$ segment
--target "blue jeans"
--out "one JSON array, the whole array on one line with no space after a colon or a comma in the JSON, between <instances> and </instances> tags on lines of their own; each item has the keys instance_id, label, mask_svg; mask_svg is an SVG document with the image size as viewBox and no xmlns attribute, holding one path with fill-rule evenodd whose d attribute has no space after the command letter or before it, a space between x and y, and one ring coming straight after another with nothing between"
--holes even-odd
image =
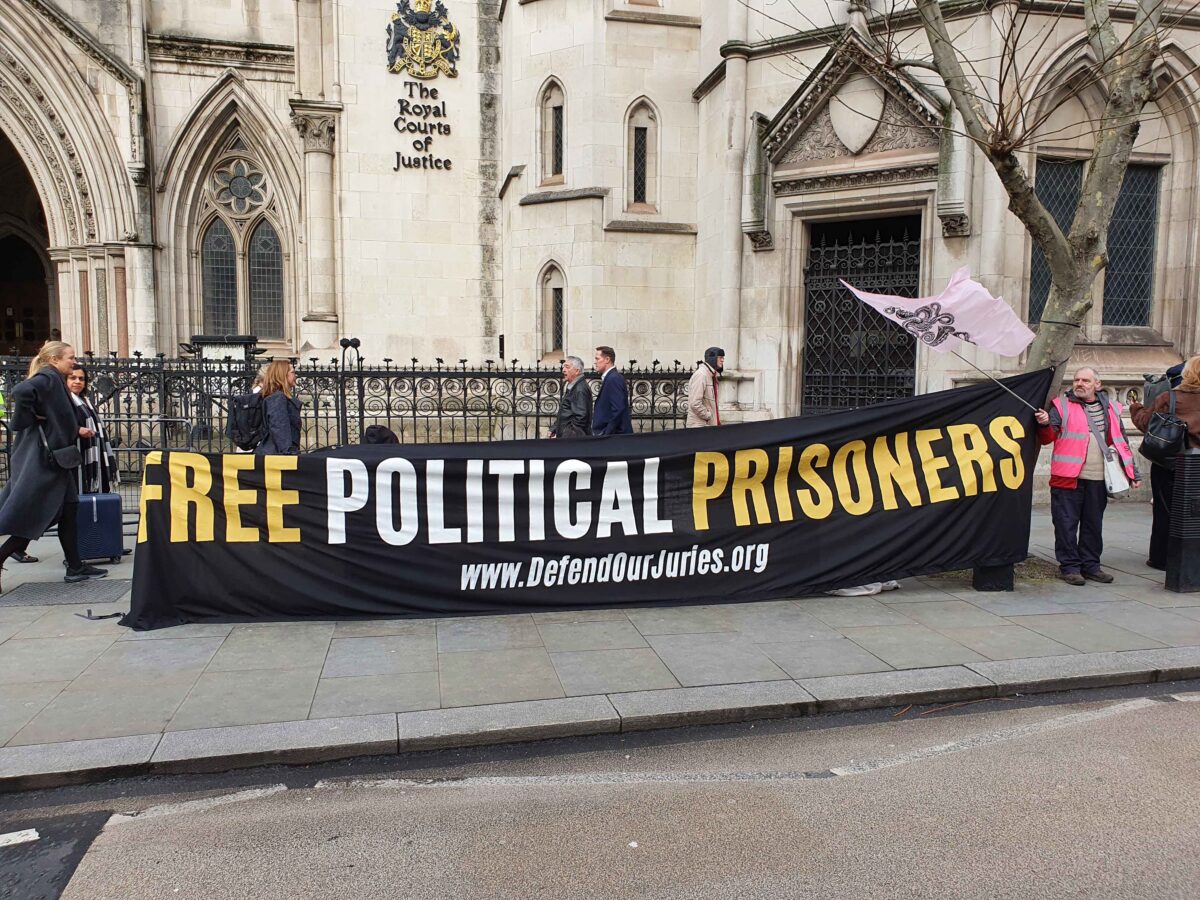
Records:
<instances>
[{"instance_id":1,"label":"blue jeans","mask_svg":"<svg viewBox=\"0 0 1200 900\"><path fill-rule=\"evenodd\" d=\"M1055 555L1063 573L1094 573L1100 570L1100 559L1103 547L1102 522L1108 499L1105 481L1079 479L1074 489L1051 487L1051 512L1055 535Z\"/></svg>"}]
</instances>

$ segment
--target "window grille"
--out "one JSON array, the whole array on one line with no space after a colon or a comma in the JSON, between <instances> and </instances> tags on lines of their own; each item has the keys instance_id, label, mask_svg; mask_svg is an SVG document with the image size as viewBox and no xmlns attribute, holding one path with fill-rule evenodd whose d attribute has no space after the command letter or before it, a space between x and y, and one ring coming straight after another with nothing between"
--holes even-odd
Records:
<instances>
[{"instance_id":1,"label":"window grille","mask_svg":"<svg viewBox=\"0 0 1200 900\"><path fill-rule=\"evenodd\" d=\"M263 339L281 339L283 335L283 270L282 247L276 231L265 218L255 227L250 240L248 260L249 266L249 294L250 332Z\"/></svg>"},{"instance_id":2,"label":"window grille","mask_svg":"<svg viewBox=\"0 0 1200 900\"><path fill-rule=\"evenodd\" d=\"M552 158L551 175L562 175L564 167L564 106L555 104L552 108Z\"/></svg>"},{"instance_id":3,"label":"window grille","mask_svg":"<svg viewBox=\"0 0 1200 900\"><path fill-rule=\"evenodd\" d=\"M1145 165L1130 165L1127 170L1109 231L1107 245L1109 260L1105 271L1103 325L1128 326L1149 326L1153 293L1160 167Z\"/></svg>"},{"instance_id":4,"label":"window grille","mask_svg":"<svg viewBox=\"0 0 1200 900\"><path fill-rule=\"evenodd\" d=\"M237 295L237 267L232 235L227 225L218 217L208 226L203 237L201 250L202 268L202 297L204 329L208 335L238 334Z\"/></svg>"},{"instance_id":5,"label":"window grille","mask_svg":"<svg viewBox=\"0 0 1200 900\"><path fill-rule=\"evenodd\" d=\"M551 350L561 352L564 348L564 322L565 318L564 303L564 292L562 287L552 287L552 343Z\"/></svg>"},{"instance_id":6,"label":"window grille","mask_svg":"<svg viewBox=\"0 0 1200 900\"><path fill-rule=\"evenodd\" d=\"M1083 168L1083 161L1061 161L1039 158L1037 162L1035 193L1065 234L1071 227L1081 191ZM1030 324L1040 320L1049 296L1051 281L1049 266L1040 248L1034 245L1031 261L1029 316Z\"/></svg>"},{"instance_id":7,"label":"window grille","mask_svg":"<svg viewBox=\"0 0 1200 900\"><path fill-rule=\"evenodd\" d=\"M645 127L634 127L633 132L634 143L633 150L633 202L638 203L647 203L647 193L648 133L649 129Z\"/></svg>"}]
</instances>

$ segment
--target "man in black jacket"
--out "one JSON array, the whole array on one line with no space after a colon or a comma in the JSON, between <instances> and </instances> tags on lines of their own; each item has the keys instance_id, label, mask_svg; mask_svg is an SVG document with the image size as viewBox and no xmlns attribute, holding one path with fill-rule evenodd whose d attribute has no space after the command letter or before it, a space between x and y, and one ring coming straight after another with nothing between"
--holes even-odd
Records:
<instances>
[{"instance_id":1,"label":"man in black jacket","mask_svg":"<svg viewBox=\"0 0 1200 900\"><path fill-rule=\"evenodd\" d=\"M584 376L584 365L581 359L575 356L567 356L563 363L563 375L565 384L555 425L550 433L551 437L564 438L578 438L590 435L593 403L591 392Z\"/></svg>"}]
</instances>

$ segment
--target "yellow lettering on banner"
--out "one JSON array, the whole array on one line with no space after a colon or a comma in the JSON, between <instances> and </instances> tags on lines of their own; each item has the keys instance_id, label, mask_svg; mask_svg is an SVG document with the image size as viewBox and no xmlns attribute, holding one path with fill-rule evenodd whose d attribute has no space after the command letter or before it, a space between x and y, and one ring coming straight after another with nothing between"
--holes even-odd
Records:
<instances>
[{"instance_id":1,"label":"yellow lettering on banner","mask_svg":"<svg viewBox=\"0 0 1200 900\"><path fill-rule=\"evenodd\" d=\"M765 450L756 448L735 451L734 478L731 491L735 522L739 526L754 524L770 524L771 520L764 484L769 468L769 457ZM752 523L750 517L748 499L752 497L756 521Z\"/></svg>"},{"instance_id":2,"label":"yellow lettering on banner","mask_svg":"<svg viewBox=\"0 0 1200 900\"><path fill-rule=\"evenodd\" d=\"M830 454L829 448L825 444L815 443L805 447L801 454L797 470L803 482L808 485L810 489L797 489L796 496L804 515L810 519L822 519L828 517L833 509L833 495L831 489L814 471L814 466L824 466L828 463Z\"/></svg>"},{"instance_id":3,"label":"yellow lettering on banner","mask_svg":"<svg viewBox=\"0 0 1200 900\"><path fill-rule=\"evenodd\" d=\"M948 426L947 431L950 435L953 452L961 473L964 495L973 496L979 493L981 483L983 492L995 492L997 487L994 475L994 462L989 452L987 439L980 427L973 423ZM978 479L976 472L978 466Z\"/></svg>"},{"instance_id":4,"label":"yellow lettering on banner","mask_svg":"<svg viewBox=\"0 0 1200 900\"><path fill-rule=\"evenodd\" d=\"M784 522L791 522L794 518L794 514L791 499L788 492L788 481L792 464L793 450L792 446L779 446L778 451L777 467L774 483L774 489L777 511L777 521Z\"/></svg>"},{"instance_id":5,"label":"yellow lettering on banner","mask_svg":"<svg viewBox=\"0 0 1200 900\"><path fill-rule=\"evenodd\" d=\"M260 530L256 527L247 527L242 524L241 506L256 504L258 493L256 489L244 489L239 486L239 476L241 472L253 470L258 457L252 454L243 455L227 455L222 457L224 510L226 519L226 541L230 543L243 542L256 542L260 540Z\"/></svg>"},{"instance_id":6,"label":"yellow lettering on banner","mask_svg":"<svg viewBox=\"0 0 1200 900\"><path fill-rule=\"evenodd\" d=\"M212 474L209 461L200 454L185 452L172 452L168 459L171 489L170 496L171 529L170 542L214 541L214 511L212 501L208 495L212 485ZM196 525L194 537L189 534L189 509L192 505L196 511ZM189 485L188 472L194 473Z\"/></svg>"},{"instance_id":7,"label":"yellow lettering on banner","mask_svg":"<svg viewBox=\"0 0 1200 900\"><path fill-rule=\"evenodd\" d=\"M301 530L293 527L285 527L283 516L284 506L299 505L299 491L282 489L282 471L295 471L298 467L298 458L294 456L267 455L263 457L268 531L268 541L272 543L286 543L301 542Z\"/></svg>"},{"instance_id":8,"label":"yellow lettering on banner","mask_svg":"<svg viewBox=\"0 0 1200 900\"><path fill-rule=\"evenodd\" d=\"M867 462L867 449L865 441L857 440L846 443L839 448L834 458L833 467L834 480L837 488L839 500L844 509L852 515L862 515L870 511L874 502L874 494ZM855 485L850 482L850 467L853 467ZM858 494L857 499L853 496L856 485Z\"/></svg>"},{"instance_id":9,"label":"yellow lettering on banner","mask_svg":"<svg viewBox=\"0 0 1200 900\"><path fill-rule=\"evenodd\" d=\"M143 468L143 480L139 505L140 509L137 543L143 543L147 541L147 504L151 501L160 501L164 498L162 485L148 483L146 476L151 468L162 464L162 451L153 451L147 454Z\"/></svg>"},{"instance_id":10,"label":"yellow lettering on banner","mask_svg":"<svg viewBox=\"0 0 1200 900\"><path fill-rule=\"evenodd\" d=\"M890 450L887 436L881 436L876 439L873 450L874 466L878 474L881 498L885 509L892 510L900 508L895 491L897 487L912 508L919 507L922 503L916 472L909 447L909 436L906 431L894 435L895 454Z\"/></svg>"},{"instance_id":11,"label":"yellow lettering on banner","mask_svg":"<svg viewBox=\"0 0 1200 900\"><path fill-rule=\"evenodd\" d=\"M721 496L729 482L729 465L725 454L714 452L697 452L694 457L693 506L693 517L696 530L707 530L709 526L707 503Z\"/></svg>"},{"instance_id":12,"label":"yellow lettering on banner","mask_svg":"<svg viewBox=\"0 0 1200 900\"><path fill-rule=\"evenodd\" d=\"M952 465L947 457L935 455L931 448L932 443L945 437L940 429L923 429L915 432L915 439L931 502L936 503L960 498L958 488L942 486L939 471Z\"/></svg>"},{"instance_id":13,"label":"yellow lettering on banner","mask_svg":"<svg viewBox=\"0 0 1200 900\"><path fill-rule=\"evenodd\" d=\"M989 430L992 437L1001 448L1009 453L1010 459L999 460L999 473L1005 486L1014 490L1022 486L1025 476L1025 468L1018 439L1025 437L1025 429L1019 420L1012 416L1002 416L990 421Z\"/></svg>"}]
</instances>

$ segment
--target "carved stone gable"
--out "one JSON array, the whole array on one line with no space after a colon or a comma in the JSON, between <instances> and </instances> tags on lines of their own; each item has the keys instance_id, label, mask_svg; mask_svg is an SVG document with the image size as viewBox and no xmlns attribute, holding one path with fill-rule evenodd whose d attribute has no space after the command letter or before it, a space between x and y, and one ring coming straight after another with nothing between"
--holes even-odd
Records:
<instances>
[{"instance_id":1,"label":"carved stone gable","mask_svg":"<svg viewBox=\"0 0 1200 900\"><path fill-rule=\"evenodd\" d=\"M889 95L885 100L879 122L873 134L858 154L853 153L837 136L828 104L818 111L806 129L797 136L776 164L780 169L807 162L853 156L889 150L910 149L938 149L939 142L937 134L902 104Z\"/></svg>"}]
</instances>

